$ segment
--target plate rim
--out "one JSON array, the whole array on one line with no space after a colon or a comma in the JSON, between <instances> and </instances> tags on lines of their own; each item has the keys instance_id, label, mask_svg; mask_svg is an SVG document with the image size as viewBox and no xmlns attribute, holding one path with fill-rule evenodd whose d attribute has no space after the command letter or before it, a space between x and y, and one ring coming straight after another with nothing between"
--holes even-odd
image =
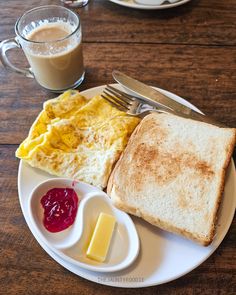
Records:
<instances>
[{"instance_id":1,"label":"plate rim","mask_svg":"<svg viewBox=\"0 0 236 295\"><path fill-rule=\"evenodd\" d=\"M210 252L201 260L196 264L189 268L184 272L165 280L160 281L162 282L146 283L144 282L136 284L127 284L123 282L108 282L100 282L95 279L102 276L100 273L85 270L81 268L79 269L81 270L80 274L73 270L73 267L68 266L66 261L64 261L54 253L37 237L36 237L32 231L32 226L29 219L27 218L25 210L23 205L21 181L22 168L24 164L23 160L20 160L18 171L18 192L19 200L22 212L25 220L31 232L42 248L58 263L65 268L73 273L86 279L93 282L100 284L114 287L129 288L138 288L149 287L159 285L170 282L179 278L185 275L190 272L196 268L209 258L219 246L222 242L230 227L234 216L234 211L233 209L231 215L228 221L229 224L220 241L216 244L214 246ZM154 87L161 91L168 95L168 94L178 99L179 101L195 110L200 111L197 107L181 97L173 93L163 89ZM86 96L86 92L91 91L89 92L95 91L97 92L106 87L106 85L99 86L93 87L80 92L81 94ZM232 176L236 181L236 172L234 162L232 158L230 163L233 175ZM90 277L85 274L89 272L90 273L96 274L96 278L94 276ZM233 195L234 205L234 209L236 204L236 199ZM117 86L122 88L118 83L114 83L113 86ZM55 177L48 174L48 178L52 178ZM114 276L116 276L116 272L114 272ZM124 275L127 276L127 274Z\"/></svg>"}]
</instances>

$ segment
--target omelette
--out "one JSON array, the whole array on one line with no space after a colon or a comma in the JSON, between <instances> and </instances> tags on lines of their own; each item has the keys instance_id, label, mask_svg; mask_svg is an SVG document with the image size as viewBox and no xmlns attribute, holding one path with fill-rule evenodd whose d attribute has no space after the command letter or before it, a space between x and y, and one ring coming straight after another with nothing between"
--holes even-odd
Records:
<instances>
[{"instance_id":1,"label":"omelette","mask_svg":"<svg viewBox=\"0 0 236 295\"><path fill-rule=\"evenodd\" d=\"M16 157L22 159L30 165L43 170L53 175L70 178L91 184L102 189L106 187L109 176L114 165L127 144L129 138L133 131L140 121L138 118L129 116L113 107L99 95L90 99L84 98L77 90L68 90L56 98L48 100L44 103L43 108L30 129L28 136L20 145L16 152Z\"/></svg>"}]
</instances>

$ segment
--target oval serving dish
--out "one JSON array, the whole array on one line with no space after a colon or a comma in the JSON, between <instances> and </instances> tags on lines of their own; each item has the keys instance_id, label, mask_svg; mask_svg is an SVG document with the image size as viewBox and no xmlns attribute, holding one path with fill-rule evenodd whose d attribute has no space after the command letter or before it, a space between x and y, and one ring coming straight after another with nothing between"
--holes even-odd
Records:
<instances>
[{"instance_id":1,"label":"oval serving dish","mask_svg":"<svg viewBox=\"0 0 236 295\"><path fill-rule=\"evenodd\" d=\"M114 207L109 197L104 192L94 188L90 185L80 182L76 182L72 180L63 178L52 178L41 183L32 191L29 202L29 217L34 229L39 237L49 248L63 259L80 267L90 270L100 272L111 272L120 270L129 266L136 258L139 252L139 238L135 227L129 215ZM75 189L79 199L78 211L74 223L69 227L61 232L53 233L49 232L43 225L43 208L40 202L41 198L52 188L66 188L65 187ZM112 215L116 218L116 224L106 260L103 263L87 258L86 253L98 216L102 212Z\"/></svg>"}]
</instances>

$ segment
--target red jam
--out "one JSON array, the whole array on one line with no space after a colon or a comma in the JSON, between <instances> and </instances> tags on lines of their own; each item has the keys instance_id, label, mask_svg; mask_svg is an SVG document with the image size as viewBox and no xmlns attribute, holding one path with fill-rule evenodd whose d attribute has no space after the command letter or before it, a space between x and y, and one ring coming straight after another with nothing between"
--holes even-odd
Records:
<instances>
[{"instance_id":1,"label":"red jam","mask_svg":"<svg viewBox=\"0 0 236 295\"><path fill-rule=\"evenodd\" d=\"M44 216L43 223L46 229L51 232L58 232L63 230L67 228L74 223L77 212L79 200L77 195L73 188L53 188L46 193L41 199L41 204L44 209Z\"/></svg>"}]
</instances>

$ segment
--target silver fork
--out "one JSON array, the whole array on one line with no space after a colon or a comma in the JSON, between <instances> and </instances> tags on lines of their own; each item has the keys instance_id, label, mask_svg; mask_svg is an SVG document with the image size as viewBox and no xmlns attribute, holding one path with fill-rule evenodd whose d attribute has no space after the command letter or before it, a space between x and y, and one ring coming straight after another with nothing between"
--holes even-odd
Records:
<instances>
[{"instance_id":1,"label":"silver fork","mask_svg":"<svg viewBox=\"0 0 236 295\"><path fill-rule=\"evenodd\" d=\"M174 112L173 111L169 109L165 109L161 107L158 109L152 109L152 108L144 110L141 109L144 104L137 98L121 91L109 85L107 85L101 96L113 106L120 110L125 112L129 115L133 116L137 116L142 118L151 113L151 112L166 113L170 113L174 114Z\"/></svg>"},{"instance_id":2,"label":"silver fork","mask_svg":"<svg viewBox=\"0 0 236 295\"><path fill-rule=\"evenodd\" d=\"M157 108L151 108L149 105L149 109L142 110L142 105L148 106L142 99L138 97L132 96L113 87L109 85L107 85L101 96L118 109L125 112L130 115L133 116L137 116L142 118L149 114L153 112L173 114L182 117L189 118L189 116L182 113L180 113L171 109L166 106L161 105ZM204 120L200 120L196 118L192 118L195 120L209 123L217 126L225 128L228 127L224 124L220 122L215 121L215 119L213 119L207 116L205 117L204 115Z\"/></svg>"}]
</instances>

